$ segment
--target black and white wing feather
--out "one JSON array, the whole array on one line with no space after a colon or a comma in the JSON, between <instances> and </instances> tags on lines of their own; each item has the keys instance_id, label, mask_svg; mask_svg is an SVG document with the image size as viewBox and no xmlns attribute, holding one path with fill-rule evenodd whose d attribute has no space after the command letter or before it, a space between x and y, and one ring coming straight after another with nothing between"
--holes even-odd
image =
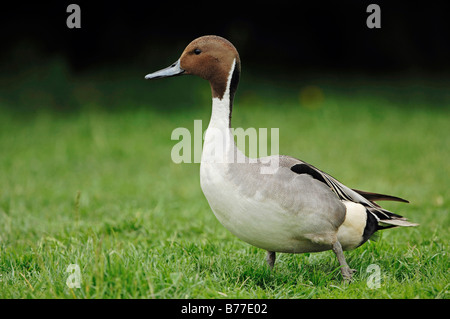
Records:
<instances>
[{"instance_id":1,"label":"black and white wing feather","mask_svg":"<svg viewBox=\"0 0 450 319\"><path fill-rule=\"evenodd\" d=\"M395 196L373 193L349 188L328 174L305 162L301 161L291 167L292 171L298 174L309 174L314 178L328 185L333 192L343 201L349 201L361 204L366 208L367 212L373 215L380 225L380 228L387 228L399 226L417 226L417 224L408 222L406 218L382 208L382 207L374 201L386 200L410 203L406 200Z\"/></svg>"}]
</instances>

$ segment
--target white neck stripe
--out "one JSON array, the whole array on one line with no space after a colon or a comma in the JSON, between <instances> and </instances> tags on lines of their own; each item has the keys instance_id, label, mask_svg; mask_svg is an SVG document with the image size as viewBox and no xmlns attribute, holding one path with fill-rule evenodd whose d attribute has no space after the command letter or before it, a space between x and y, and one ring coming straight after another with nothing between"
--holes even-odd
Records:
<instances>
[{"instance_id":1,"label":"white neck stripe","mask_svg":"<svg viewBox=\"0 0 450 319\"><path fill-rule=\"evenodd\" d=\"M228 98L229 100L230 94L230 89L232 77L235 67L236 63L236 59L234 59L232 64L227 78L227 82L226 89L223 95L221 100L225 99L223 98Z\"/></svg>"}]
</instances>

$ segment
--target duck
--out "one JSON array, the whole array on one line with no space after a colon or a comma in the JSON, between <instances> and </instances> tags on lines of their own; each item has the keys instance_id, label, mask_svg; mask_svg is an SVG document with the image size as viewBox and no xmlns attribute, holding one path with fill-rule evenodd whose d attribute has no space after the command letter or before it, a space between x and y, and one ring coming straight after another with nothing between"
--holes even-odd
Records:
<instances>
[{"instance_id":1,"label":"duck","mask_svg":"<svg viewBox=\"0 0 450 319\"><path fill-rule=\"evenodd\" d=\"M276 253L310 253L332 250L337 258L344 282L350 282L355 271L348 266L343 251L352 250L364 244L378 231L390 228L418 226L406 218L381 207L377 201L388 201L409 202L403 198L349 188L330 175L300 159L284 155L274 155L258 158L249 158L239 150L235 143L231 127L233 104L241 73L241 61L238 51L232 43L223 37L212 35L206 35L195 39L186 46L179 59L168 67L146 75L145 79L150 80L185 75L199 76L209 82L212 96L212 108L210 122L205 133L200 166L200 186L215 216L224 227L241 240L266 251L266 261L271 270L275 265Z\"/></svg>"}]
</instances>

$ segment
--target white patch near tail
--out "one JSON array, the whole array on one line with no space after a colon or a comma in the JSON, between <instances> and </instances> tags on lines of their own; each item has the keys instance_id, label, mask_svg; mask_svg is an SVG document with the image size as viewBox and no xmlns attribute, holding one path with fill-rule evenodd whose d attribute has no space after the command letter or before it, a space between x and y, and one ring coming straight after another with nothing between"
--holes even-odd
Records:
<instances>
[{"instance_id":1,"label":"white patch near tail","mask_svg":"<svg viewBox=\"0 0 450 319\"><path fill-rule=\"evenodd\" d=\"M346 207L346 216L343 224L339 227L337 235L338 239L342 246L344 250L348 250L356 248L363 240L363 236L364 230L366 226L367 220L367 213L365 208L363 205L349 201L342 201Z\"/></svg>"}]
</instances>

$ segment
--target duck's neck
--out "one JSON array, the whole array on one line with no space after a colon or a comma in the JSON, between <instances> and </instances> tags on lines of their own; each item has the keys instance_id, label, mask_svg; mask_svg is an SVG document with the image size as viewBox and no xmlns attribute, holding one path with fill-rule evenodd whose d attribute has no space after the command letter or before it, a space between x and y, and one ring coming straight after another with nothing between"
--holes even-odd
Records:
<instances>
[{"instance_id":1,"label":"duck's neck","mask_svg":"<svg viewBox=\"0 0 450 319\"><path fill-rule=\"evenodd\" d=\"M212 95L213 95L212 104L212 113L211 117L210 126L214 124L214 127L231 127L231 120L233 103L235 92L236 92L240 76L240 62L235 59L233 62L228 75L226 85L222 85L223 82L215 83L211 83Z\"/></svg>"},{"instance_id":2,"label":"duck's neck","mask_svg":"<svg viewBox=\"0 0 450 319\"><path fill-rule=\"evenodd\" d=\"M202 157L202 161L227 162L234 158L237 149L234 141L234 137L231 131L231 118L233 101L239 78L240 69L235 60L233 63L228 76L226 88L224 92L218 96L213 95L212 104L212 112L210 122L207 131L206 131ZM214 88L211 89L214 93Z\"/></svg>"}]
</instances>

